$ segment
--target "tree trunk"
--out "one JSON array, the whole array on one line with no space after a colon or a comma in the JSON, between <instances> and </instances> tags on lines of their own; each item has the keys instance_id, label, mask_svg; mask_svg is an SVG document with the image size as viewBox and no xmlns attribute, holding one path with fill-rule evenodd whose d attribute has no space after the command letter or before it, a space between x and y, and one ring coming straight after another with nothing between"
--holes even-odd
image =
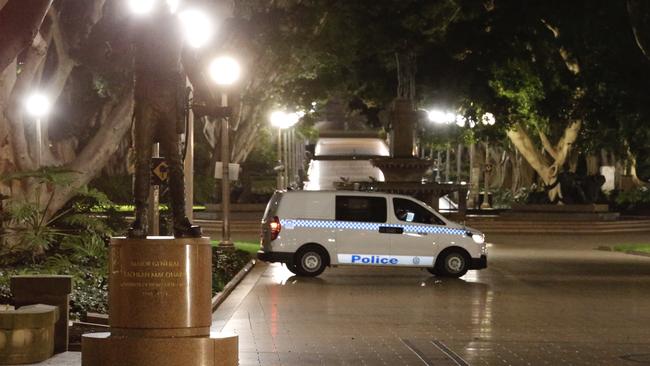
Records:
<instances>
[{"instance_id":1,"label":"tree trunk","mask_svg":"<svg viewBox=\"0 0 650 366\"><path fill-rule=\"evenodd\" d=\"M41 64L45 61L45 57L47 46L41 37L36 37L32 46L28 50L24 62L13 89L10 98L10 103L4 111L4 116L9 126L13 148L14 160L17 170L23 171L37 169L35 159L29 155L30 145L27 140L23 115L21 100L33 82L34 76Z\"/></svg>"},{"instance_id":2,"label":"tree trunk","mask_svg":"<svg viewBox=\"0 0 650 366\"><path fill-rule=\"evenodd\" d=\"M105 108L107 111L103 113L102 124L98 131L77 157L69 164L64 167L75 172L78 174L72 184L55 192L54 198L47 215L50 216L63 207L67 201L71 199L81 187L85 186L98 174L118 148L131 126L134 100L132 89L127 92L117 101Z\"/></svg>"}]
</instances>

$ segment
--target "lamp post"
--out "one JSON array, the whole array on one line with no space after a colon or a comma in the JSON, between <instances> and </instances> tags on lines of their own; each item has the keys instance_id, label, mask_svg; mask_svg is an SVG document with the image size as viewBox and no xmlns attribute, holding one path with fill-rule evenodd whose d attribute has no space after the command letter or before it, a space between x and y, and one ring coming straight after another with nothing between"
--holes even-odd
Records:
<instances>
[{"instance_id":1,"label":"lamp post","mask_svg":"<svg viewBox=\"0 0 650 366\"><path fill-rule=\"evenodd\" d=\"M281 168L276 170L278 174L277 183L277 189L284 189L288 184L288 162L290 151L289 146L289 139L286 133L283 135L283 131L293 126L304 116L304 112L297 112L289 113L277 110L271 113L269 117L272 126L278 128L278 146L277 153Z\"/></svg>"},{"instance_id":2,"label":"lamp post","mask_svg":"<svg viewBox=\"0 0 650 366\"><path fill-rule=\"evenodd\" d=\"M233 247L233 243L230 239L230 182L229 171L230 159L229 136L229 117L224 117L222 121L221 136L222 144L221 149L222 171L222 240L219 247ZM239 78L241 71L240 67L237 61L231 57L226 56L222 56L215 59L210 65L210 75L217 85L224 87L234 84ZM222 90L221 97L221 103L222 107L228 107L228 96L226 92Z\"/></svg>"},{"instance_id":3,"label":"lamp post","mask_svg":"<svg viewBox=\"0 0 650 366\"><path fill-rule=\"evenodd\" d=\"M485 146L485 155L484 178L484 190L483 201L480 207L482 209L490 209L491 207L489 200L489 180L492 167L489 163L489 140L486 139ZM481 123L486 126L493 126L496 122L493 113L484 113L481 119Z\"/></svg>"},{"instance_id":4,"label":"lamp post","mask_svg":"<svg viewBox=\"0 0 650 366\"><path fill-rule=\"evenodd\" d=\"M437 125L450 125L455 123L460 125L461 116L451 112L434 109L427 112L427 116L430 121ZM451 149L449 144L447 144L445 155L445 168L444 181L449 183L450 171L450 151ZM440 176L441 164L441 153L439 149L437 152L437 165L436 163L437 170L435 180L439 184L441 180Z\"/></svg>"},{"instance_id":5,"label":"lamp post","mask_svg":"<svg viewBox=\"0 0 650 366\"><path fill-rule=\"evenodd\" d=\"M25 101L25 107L28 114L36 119L36 126L37 154L36 152L37 165L40 169L42 161L42 136L41 119L49 113L51 106L49 99L43 94L39 92L34 92L33 94L29 95Z\"/></svg>"}]
</instances>

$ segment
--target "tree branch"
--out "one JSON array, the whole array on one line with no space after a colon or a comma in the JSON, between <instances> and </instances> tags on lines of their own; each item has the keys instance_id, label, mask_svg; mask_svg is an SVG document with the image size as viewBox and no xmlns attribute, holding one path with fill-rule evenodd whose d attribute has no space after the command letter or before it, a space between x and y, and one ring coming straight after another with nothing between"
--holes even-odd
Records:
<instances>
[{"instance_id":1,"label":"tree branch","mask_svg":"<svg viewBox=\"0 0 650 366\"><path fill-rule=\"evenodd\" d=\"M560 46L558 51L565 65L569 71L575 75L580 74L580 65L576 57L569 52L564 46ZM545 20L541 18L541 22L552 32L555 39L559 40L560 36L560 32L559 28L550 24Z\"/></svg>"},{"instance_id":2,"label":"tree branch","mask_svg":"<svg viewBox=\"0 0 650 366\"><path fill-rule=\"evenodd\" d=\"M555 182L550 170L549 165L541 154L524 128L520 123L514 125L507 131L507 135L513 144L531 166L541 177L545 184L549 185Z\"/></svg>"},{"instance_id":3,"label":"tree branch","mask_svg":"<svg viewBox=\"0 0 650 366\"><path fill-rule=\"evenodd\" d=\"M45 16L52 3L52 0L9 0L5 6L0 10L0 72L4 70L16 57L32 43L38 32Z\"/></svg>"},{"instance_id":4,"label":"tree branch","mask_svg":"<svg viewBox=\"0 0 650 366\"><path fill-rule=\"evenodd\" d=\"M570 123L565 129L563 135L559 141L555 149L557 153L554 164L557 168L559 170L565 162L570 152L572 147L578 136L581 126L581 120L577 120Z\"/></svg>"},{"instance_id":5,"label":"tree branch","mask_svg":"<svg viewBox=\"0 0 650 366\"><path fill-rule=\"evenodd\" d=\"M557 150L554 148L546 135L539 127L537 130L541 141L544 148L554 160L557 160L558 154Z\"/></svg>"},{"instance_id":6,"label":"tree branch","mask_svg":"<svg viewBox=\"0 0 650 366\"><path fill-rule=\"evenodd\" d=\"M638 48L646 59L650 60L650 40L647 35L650 30L650 16L648 12L649 9L647 1L631 0L627 0L627 10L630 18L632 31Z\"/></svg>"}]
</instances>

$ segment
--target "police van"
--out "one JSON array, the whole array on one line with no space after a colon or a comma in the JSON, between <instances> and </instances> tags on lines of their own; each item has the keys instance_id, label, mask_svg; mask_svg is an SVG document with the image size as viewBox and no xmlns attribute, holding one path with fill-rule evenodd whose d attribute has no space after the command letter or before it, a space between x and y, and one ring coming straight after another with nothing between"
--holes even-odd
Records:
<instances>
[{"instance_id":1,"label":"police van","mask_svg":"<svg viewBox=\"0 0 650 366\"><path fill-rule=\"evenodd\" d=\"M276 191L267 205L262 221L261 245L256 257L263 261L285 263L289 270L299 276L318 276L329 266L345 265L411 267L425 268L431 273L439 276L462 277L469 269L482 269L487 267L487 250L483 233L448 220L424 203L408 196L380 193L352 191Z\"/></svg>"}]
</instances>

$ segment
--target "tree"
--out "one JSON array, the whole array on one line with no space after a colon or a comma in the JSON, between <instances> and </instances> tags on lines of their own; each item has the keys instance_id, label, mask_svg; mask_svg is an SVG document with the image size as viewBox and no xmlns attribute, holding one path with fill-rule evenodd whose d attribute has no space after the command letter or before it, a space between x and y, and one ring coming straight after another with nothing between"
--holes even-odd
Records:
<instances>
[{"instance_id":1,"label":"tree","mask_svg":"<svg viewBox=\"0 0 650 366\"><path fill-rule=\"evenodd\" d=\"M106 5L103 0L77 1L61 2L49 8L42 24L35 21L25 26L29 28L28 45L22 52L17 52L7 66L1 70L0 87L0 149L2 153L0 164L0 174L18 171L36 170L36 145L33 124L23 111L23 101L27 94L36 89L44 90L59 108L59 112L67 109L68 115L54 114L45 120L43 159L44 165L57 166L76 172L77 177L70 185L56 190L50 205L49 216L59 209L84 185L98 173L117 147L129 128L132 103L132 92L128 67L130 51L116 33L111 32L111 28L119 26L120 20L115 16L118 7L111 3ZM14 199L19 200L32 189L28 179L0 187ZM19 1L10 1L0 11L0 16L19 22L23 17L12 14ZM16 42L6 42L0 52L8 58L13 54L7 50L17 49ZM32 13L36 1L20 2L21 7L30 8L24 13ZM23 32L3 32L20 38L23 45L26 39Z\"/></svg>"}]
</instances>

